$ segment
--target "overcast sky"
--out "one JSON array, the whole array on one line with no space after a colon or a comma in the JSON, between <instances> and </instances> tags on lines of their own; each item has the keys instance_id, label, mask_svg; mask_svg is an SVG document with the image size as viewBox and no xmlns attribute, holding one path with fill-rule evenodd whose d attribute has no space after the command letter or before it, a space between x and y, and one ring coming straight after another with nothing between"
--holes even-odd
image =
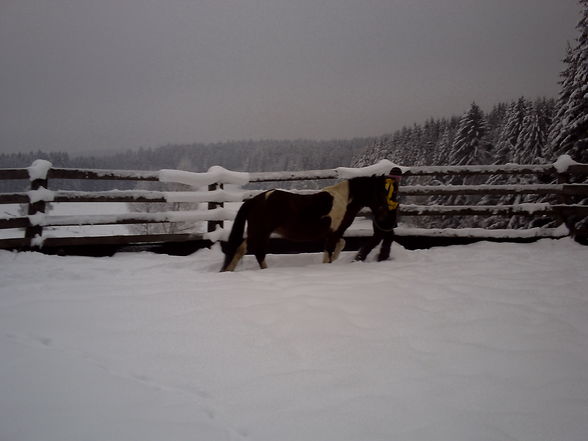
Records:
<instances>
[{"instance_id":1,"label":"overcast sky","mask_svg":"<svg viewBox=\"0 0 588 441\"><path fill-rule=\"evenodd\" d=\"M381 135L427 118L462 114L474 100L487 111L496 103L524 96L556 96L567 41L575 39L579 8L574 0L0 0L0 152L41 149L80 152L180 143L211 142L241 139L294 138L326 139Z\"/></svg>"}]
</instances>

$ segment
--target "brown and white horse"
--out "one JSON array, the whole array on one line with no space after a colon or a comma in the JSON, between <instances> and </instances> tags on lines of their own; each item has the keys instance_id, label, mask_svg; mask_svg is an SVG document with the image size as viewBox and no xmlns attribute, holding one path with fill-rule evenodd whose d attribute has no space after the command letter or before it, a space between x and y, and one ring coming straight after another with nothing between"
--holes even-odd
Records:
<instances>
[{"instance_id":1,"label":"brown and white horse","mask_svg":"<svg viewBox=\"0 0 588 441\"><path fill-rule=\"evenodd\" d=\"M262 269L267 267L265 260L268 242L271 234L276 233L289 240L298 241L324 241L324 263L332 263L346 244L342 237L346 229L350 226L360 209L367 207L371 209L375 219L384 219L388 214L387 193L384 176L370 176L353 178L325 188L314 194L301 195L281 190L270 190L260 194L244 202L237 213L228 241L221 244L225 257L221 271L233 271L241 258L248 251L255 255L259 264ZM247 223L247 237L244 239L245 223Z\"/></svg>"}]
</instances>

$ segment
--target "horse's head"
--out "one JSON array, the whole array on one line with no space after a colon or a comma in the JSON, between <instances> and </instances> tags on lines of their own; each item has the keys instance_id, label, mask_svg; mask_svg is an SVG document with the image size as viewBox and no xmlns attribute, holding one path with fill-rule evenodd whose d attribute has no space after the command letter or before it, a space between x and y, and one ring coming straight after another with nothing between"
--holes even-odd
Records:
<instances>
[{"instance_id":1,"label":"horse's head","mask_svg":"<svg viewBox=\"0 0 588 441\"><path fill-rule=\"evenodd\" d=\"M371 210L375 219L380 222L386 219L389 213L388 202L388 191L386 188L386 178L383 176L375 176L370 179L372 183L370 193L369 202L368 206Z\"/></svg>"},{"instance_id":2,"label":"horse's head","mask_svg":"<svg viewBox=\"0 0 588 441\"><path fill-rule=\"evenodd\" d=\"M367 179L366 183L370 182L366 187L366 204L371 210L375 219L379 224L384 225L389 224L388 220L394 219L395 223L396 210L398 205L397 194L397 189L402 172L399 168L394 167L388 175L380 176L373 176Z\"/></svg>"}]
</instances>

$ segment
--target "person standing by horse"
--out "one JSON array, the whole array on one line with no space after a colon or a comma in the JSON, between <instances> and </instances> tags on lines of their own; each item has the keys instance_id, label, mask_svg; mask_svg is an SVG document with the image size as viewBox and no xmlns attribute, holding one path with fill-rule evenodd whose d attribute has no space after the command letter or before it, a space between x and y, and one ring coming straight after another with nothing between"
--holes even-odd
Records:
<instances>
[{"instance_id":1,"label":"person standing by horse","mask_svg":"<svg viewBox=\"0 0 588 441\"><path fill-rule=\"evenodd\" d=\"M383 261L388 259L390 255L390 250L394 237L394 229L397 225L397 215L399 204L399 185L403 171L398 167L394 167L386 177L385 183L388 213L383 219L374 217L372 222L374 233L360 249L355 258L356 261L364 261L372 250L382 241L382 245L377 258L378 261Z\"/></svg>"}]
</instances>

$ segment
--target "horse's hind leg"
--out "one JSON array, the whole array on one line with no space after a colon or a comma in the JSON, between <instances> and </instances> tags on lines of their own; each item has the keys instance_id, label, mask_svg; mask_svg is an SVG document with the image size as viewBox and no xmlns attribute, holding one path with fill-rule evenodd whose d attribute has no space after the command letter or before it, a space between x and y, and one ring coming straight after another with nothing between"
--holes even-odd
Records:
<instances>
[{"instance_id":1,"label":"horse's hind leg","mask_svg":"<svg viewBox=\"0 0 588 441\"><path fill-rule=\"evenodd\" d=\"M265 258L266 257L265 253L256 253L255 256L261 269L265 269L267 268L267 264Z\"/></svg>"},{"instance_id":2,"label":"horse's hind leg","mask_svg":"<svg viewBox=\"0 0 588 441\"><path fill-rule=\"evenodd\" d=\"M223 269L222 271L234 271L238 263L245 253L246 253L247 249L247 240L243 240L243 241L239 247L235 252L235 253L230 261Z\"/></svg>"},{"instance_id":3,"label":"horse's hind leg","mask_svg":"<svg viewBox=\"0 0 588 441\"><path fill-rule=\"evenodd\" d=\"M248 233L248 248L249 252L255 256L258 263L261 269L267 269L266 256L266 251L268 246L270 234L269 232L250 229Z\"/></svg>"},{"instance_id":4,"label":"horse's hind leg","mask_svg":"<svg viewBox=\"0 0 588 441\"><path fill-rule=\"evenodd\" d=\"M256 241L250 245L250 252L255 255L257 261L261 269L267 269L266 257L266 253L267 241L259 242L261 241Z\"/></svg>"}]
</instances>

